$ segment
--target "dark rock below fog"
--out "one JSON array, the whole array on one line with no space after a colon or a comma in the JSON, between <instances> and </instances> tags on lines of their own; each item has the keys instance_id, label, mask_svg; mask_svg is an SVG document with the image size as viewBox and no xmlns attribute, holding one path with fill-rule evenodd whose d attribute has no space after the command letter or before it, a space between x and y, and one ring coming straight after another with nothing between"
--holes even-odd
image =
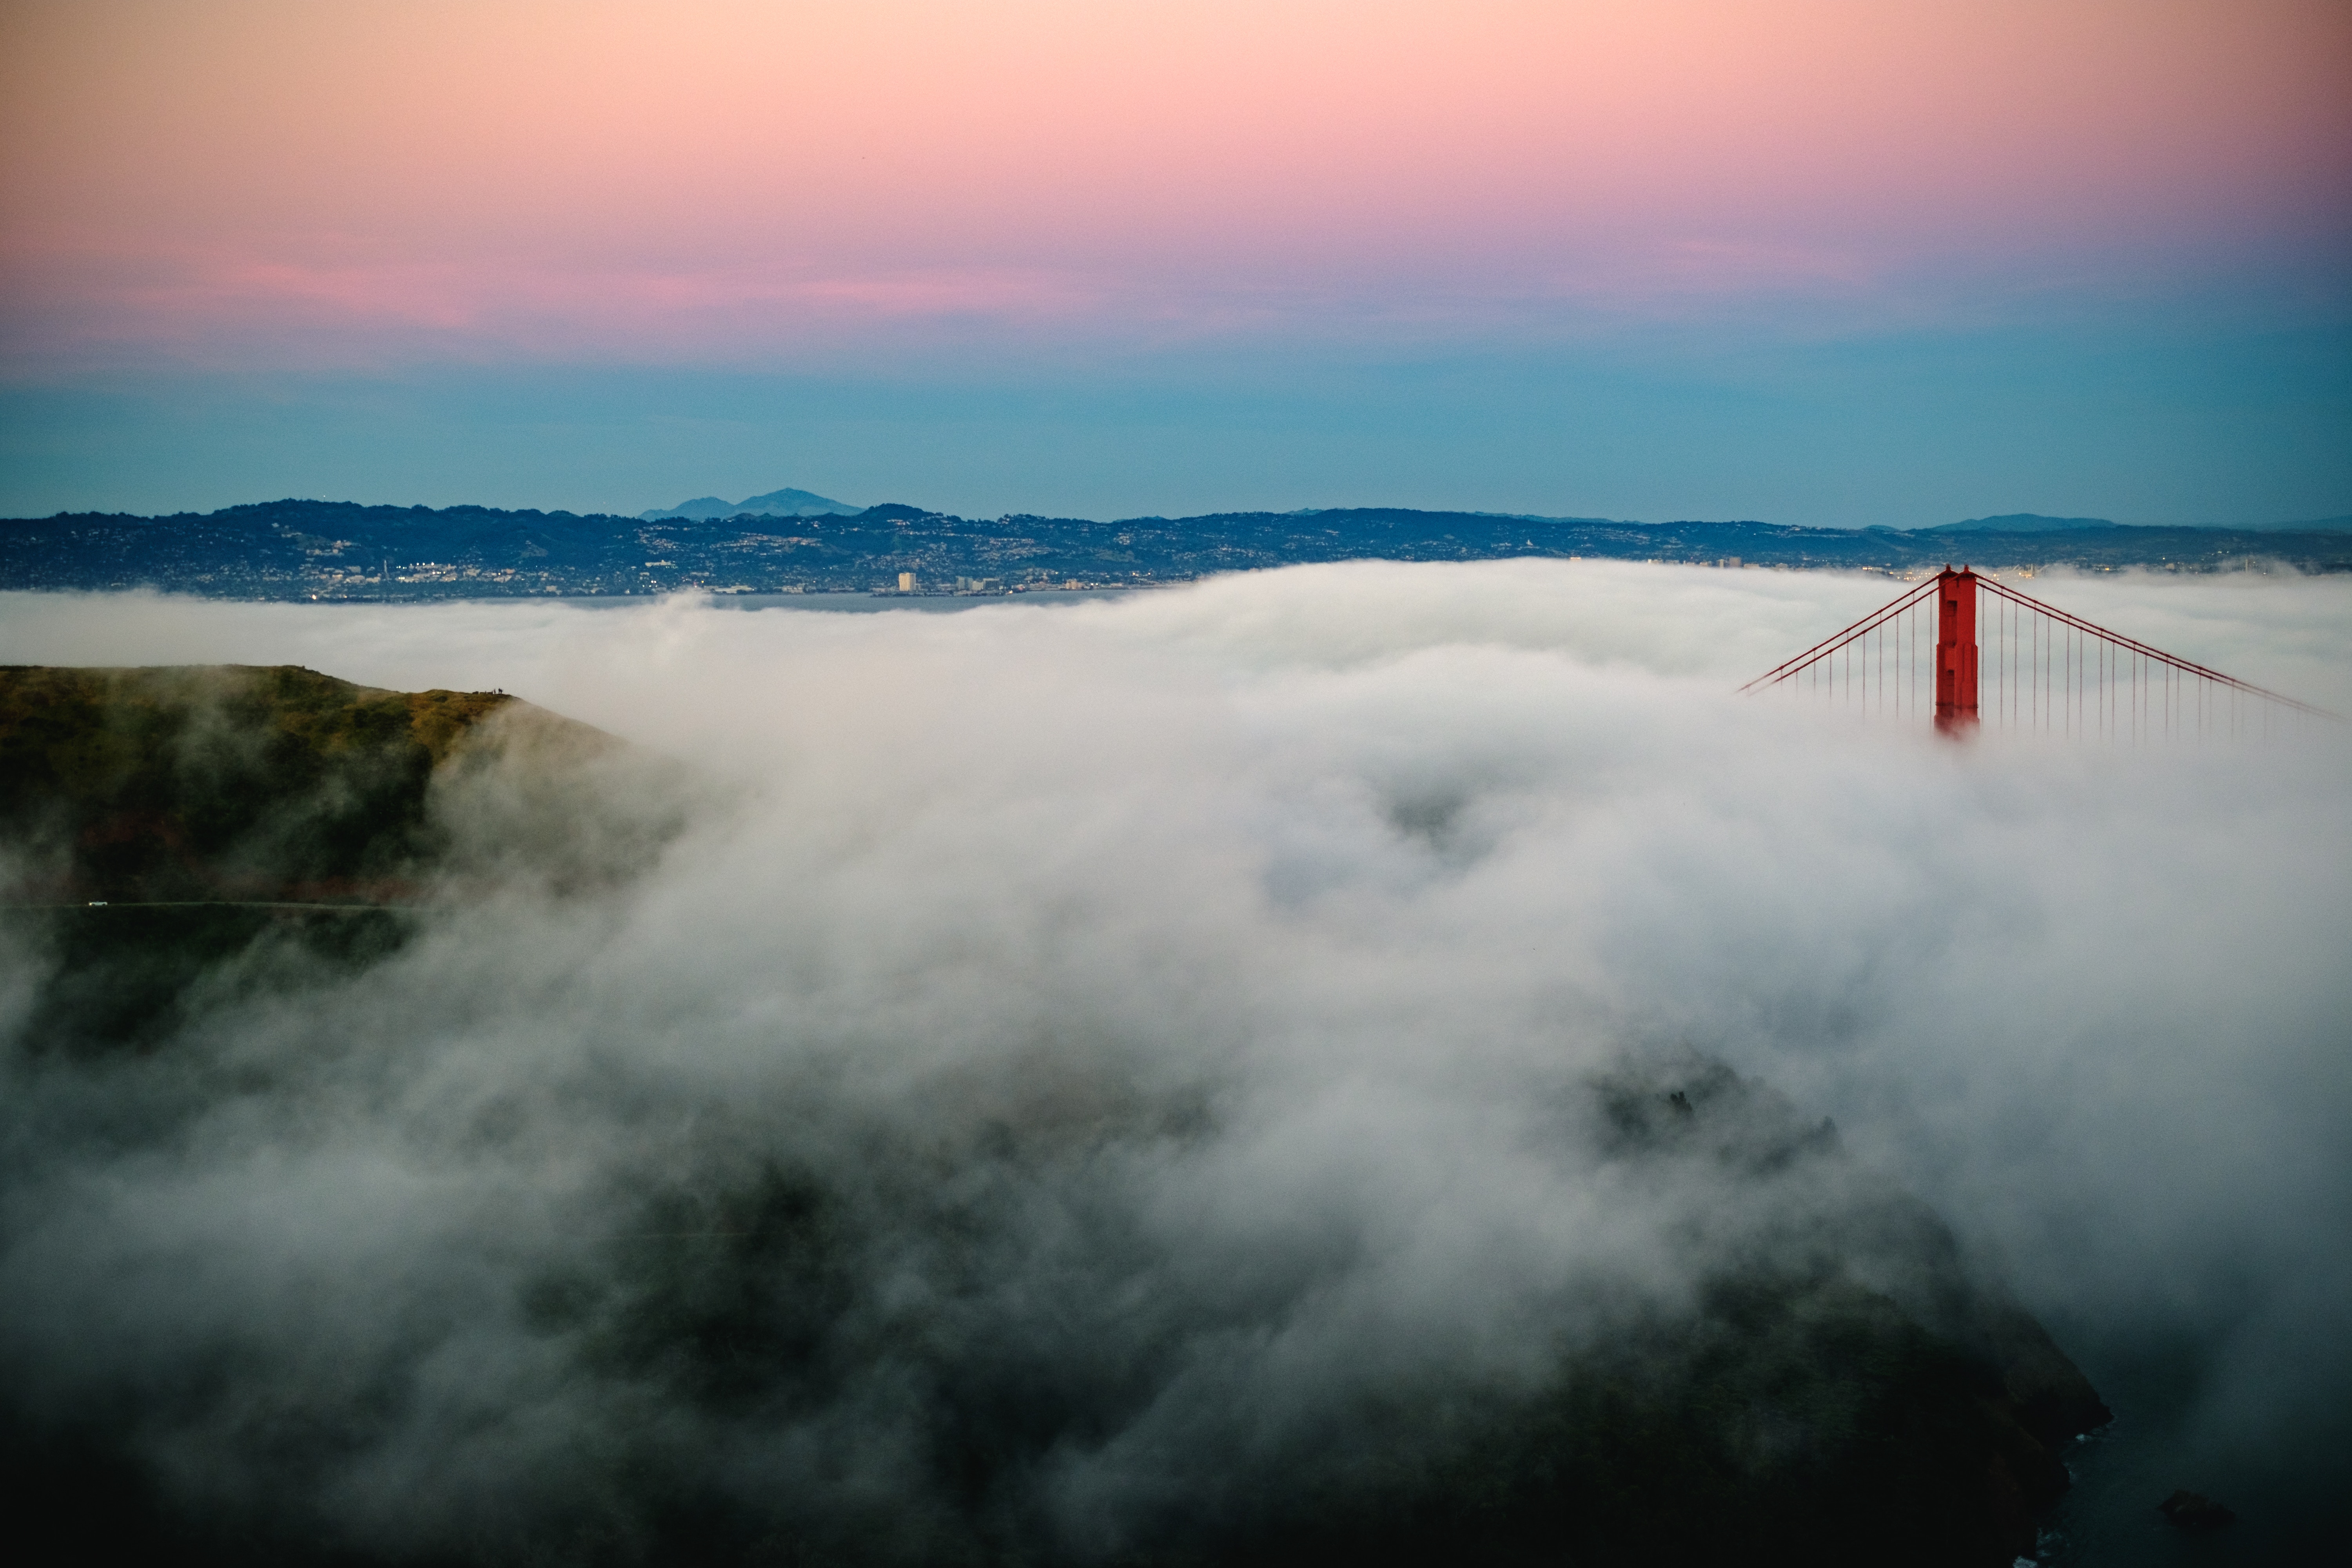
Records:
<instances>
[{"instance_id":1,"label":"dark rock below fog","mask_svg":"<svg viewBox=\"0 0 2352 1568\"><path fill-rule=\"evenodd\" d=\"M2183 1489L2178 1489L2157 1507L2174 1524L2190 1531L2202 1531L2235 1522L2234 1510L2202 1495Z\"/></svg>"}]
</instances>

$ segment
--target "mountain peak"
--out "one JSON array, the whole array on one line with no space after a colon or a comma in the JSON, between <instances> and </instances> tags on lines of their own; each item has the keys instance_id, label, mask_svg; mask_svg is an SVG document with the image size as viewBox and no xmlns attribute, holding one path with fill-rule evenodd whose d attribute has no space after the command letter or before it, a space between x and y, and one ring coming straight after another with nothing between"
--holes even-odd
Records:
<instances>
[{"instance_id":1,"label":"mountain peak","mask_svg":"<svg viewBox=\"0 0 2352 1568\"><path fill-rule=\"evenodd\" d=\"M1932 527L1919 531L1935 533L1958 532L2037 533L2119 527L2110 520L2088 518L2062 518L2029 513L2019 513L1972 519Z\"/></svg>"},{"instance_id":2,"label":"mountain peak","mask_svg":"<svg viewBox=\"0 0 2352 1568\"><path fill-rule=\"evenodd\" d=\"M639 514L640 521L681 520L703 521L741 515L800 516L854 515L863 509L798 489L784 488L731 503L713 495L683 501L671 508L649 510Z\"/></svg>"}]
</instances>

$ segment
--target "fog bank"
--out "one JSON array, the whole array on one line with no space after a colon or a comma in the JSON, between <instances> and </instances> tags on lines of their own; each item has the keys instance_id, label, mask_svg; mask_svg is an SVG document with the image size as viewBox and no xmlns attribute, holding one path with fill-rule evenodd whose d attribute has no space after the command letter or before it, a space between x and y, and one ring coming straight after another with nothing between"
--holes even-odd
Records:
<instances>
[{"instance_id":1,"label":"fog bank","mask_svg":"<svg viewBox=\"0 0 2352 1568\"><path fill-rule=\"evenodd\" d=\"M2005 1279L2093 1369L2161 1354L2195 1363L2174 1450L2185 1467L2260 1451L2290 1489L2320 1486L2352 1409L2352 749L2333 731L2292 745L2105 748L1987 735L1972 745L1731 694L1739 682L1889 597L1885 579L1593 563L1309 567L1069 607L994 604L950 616L519 605L315 608L123 596L0 595L0 660L26 663L294 662L393 689L500 687L686 762L715 784L654 871L620 894L557 901L522 889L432 920L391 962L297 998L225 994L153 1058L92 1065L44 1058L16 1023L43 957L8 953L0 1370L37 1405L134 1401L144 1450L187 1496L239 1499L301 1474L329 1530L443 1545L501 1510L573 1496L584 1448L629 1445L754 1492L782 1476L919 1555L936 1521L909 1488L916 1363L1138 1385L1123 1425L1055 1449L1025 1492L1078 1556L1130 1546L1170 1510L1316 1453L1367 1399L1525 1386L1556 1342L1682 1304L1722 1259L1907 1184L1948 1219L1982 1277ZM783 1413L713 1415L665 1394L652 1325L678 1302L633 1295L632 1248L675 1249L761 1225L866 1238L796 1290L869 1306L873 1336L927 1335L933 1363L876 1351ZM2122 576L2025 584L2071 611L2261 684L2352 711L2352 583ZM1710 1058L1787 1098L1758 1116L1834 1126L1851 1163L1769 1179L1708 1161L1615 1162L1582 1094L1614 1073L1673 1075Z\"/></svg>"}]
</instances>

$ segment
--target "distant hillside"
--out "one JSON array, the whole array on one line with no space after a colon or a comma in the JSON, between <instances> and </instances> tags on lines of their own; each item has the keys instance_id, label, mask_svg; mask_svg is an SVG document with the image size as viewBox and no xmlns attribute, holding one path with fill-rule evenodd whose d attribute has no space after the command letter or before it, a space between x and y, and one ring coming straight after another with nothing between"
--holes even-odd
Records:
<instances>
[{"instance_id":1,"label":"distant hillside","mask_svg":"<svg viewBox=\"0 0 2352 1568\"><path fill-rule=\"evenodd\" d=\"M668 519L706 520L723 517L761 515L785 517L836 515L854 515L861 509L801 489L786 488L731 503L712 495L678 503L675 508L648 510L638 514L641 521Z\"/></svg>"},{"instance_id":2,"label":"distant hillside","mask_svg":"<svg viewBox=\"0 0 2352 1568\"><path fill-rule=\"evenodd\" d=\"M1987 567L2056 565L2211 570L2263 559L2314 572L2352 571L2352 535L2339 531L2118 527L2100 520L2047 520L2032 531L1980 527L2016 519L1979 519L1966 530L1814 529L1752 521L1644 523L1398 509L1344 509L1097 521L1024 515L974 520L892 502L846 515L630 518L465 507L436 510L291 500L165 518L88 513L0 521L0 589L116 590L143 587L227 597L325 600L708 592L866 592L894 589L904 573L923 591L1018 592L1055 586L1150 586L1216 573L1346 560L1454 561L1575 556L1708 564L1916 571L1957 559Z\"/></svg>"},{"instance_id":3,"label":"distant hillside","mask_svg":"<svg viewBox=\"0 0 2352 1568\"><path fill-rule=\"evenodd\" d=\"M1937 534L1964 533L2000 533L2003 534L2068 533L2127 526L2104 519L2049 517L2038 514L2023 513L1981 518L1938 525L1917 531ZM2245 524L2242 528L2198 531L2241 531L2256 533L2352 531L2352 515L2299 521Z\"/></svg>"}]
</instances>

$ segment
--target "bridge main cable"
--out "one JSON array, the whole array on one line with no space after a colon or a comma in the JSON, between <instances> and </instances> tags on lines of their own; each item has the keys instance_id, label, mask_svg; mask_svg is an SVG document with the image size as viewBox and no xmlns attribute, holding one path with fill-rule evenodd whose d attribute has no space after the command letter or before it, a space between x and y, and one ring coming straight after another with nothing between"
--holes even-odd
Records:
<instances>
[{"instance_id":1,"label":"bridge main cable","mask_svg":"<svg viewBox=\"0 0 2352 1568\"><path fill-rule=\"evenodd\" d=\"M1988 576L1978 574L1979 586L2069 626L2183 671L2314 716L2341 721L2343 716L2214 670L2088 622L2011 588Z\"/></svg>"},{"instance_id":2,"label":"bridge main cable","mask_svg":"<svg viewBox=\"0 0 2352 1568\"><path fill-rule=\"evenodd\" d=\"M1790 658L1739 688L1741 694L1785 679L1810 663L1865 635L1935 592L1941 579L1931 576L1885 605L1821 643Z\"/></svg>"}]
</instances>

